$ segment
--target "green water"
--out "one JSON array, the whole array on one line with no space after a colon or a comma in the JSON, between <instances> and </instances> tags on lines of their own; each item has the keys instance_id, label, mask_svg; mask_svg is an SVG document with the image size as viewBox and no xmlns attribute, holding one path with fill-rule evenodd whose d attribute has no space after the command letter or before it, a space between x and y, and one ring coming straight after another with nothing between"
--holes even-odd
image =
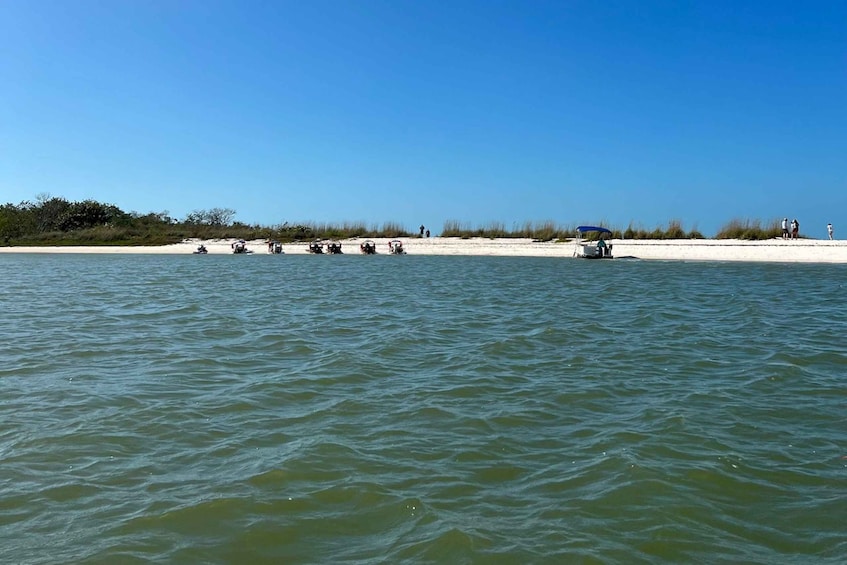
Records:
<instances>
[{"instance_id":1,"label":"green water","mask_svg":"<svg viewBox=\"0 0 847 565\"><path fill-rule=\"evenodd\" d=\"M590 262L569 259L384 256L247 256L0 255L0 336L0 563L841 563L847 560L847 390L845 386L847 319L844 266L620 261Z\"/></svg>"}]
</instances>

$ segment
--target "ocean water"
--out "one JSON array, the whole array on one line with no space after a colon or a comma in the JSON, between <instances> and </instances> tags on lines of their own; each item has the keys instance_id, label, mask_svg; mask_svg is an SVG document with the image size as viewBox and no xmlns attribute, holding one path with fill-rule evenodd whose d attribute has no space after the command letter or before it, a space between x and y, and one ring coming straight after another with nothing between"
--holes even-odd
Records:
<instances>
[{"instance_id":1,"label":"ocean water","mask_svg":"<svg viewBox=\"0 0 847 565\"><path fill-rule=\"evenodd\" d=\"M537 258L376 256L256 256L0 255L0 555L3 563L844 563L847 559L847 266L578 260Z\"/></svg>"}]
</instances>

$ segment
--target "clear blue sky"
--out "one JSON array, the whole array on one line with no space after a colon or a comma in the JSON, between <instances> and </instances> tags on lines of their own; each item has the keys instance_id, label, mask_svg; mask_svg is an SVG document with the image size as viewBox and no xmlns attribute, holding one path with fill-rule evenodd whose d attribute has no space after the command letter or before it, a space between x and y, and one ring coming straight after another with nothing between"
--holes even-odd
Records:
<instances>
[{"instance_id":1,"label":"clear blue sky","mask_svg":"<svg viewBox=\"0 0 847 565\"><path fill-rule=\"evenodd\" d=\"M803 234L823 238L828 220L847 238L847 2L520 1L296 0L292 1L138 0L1 0L0 5L0 203L18 203L44 193L73 200L92 199L142 213L166 211L178 219L195 209L234 208L240 222L273 225L285 222L397 222L413 230L423 222L437 233L448 219L475 227L501 221L507 228L527 222L598 223L624 228L630 223L650 229L675 218L711 237L729 219L798 217Z\"/></svg>"}]
</instances>

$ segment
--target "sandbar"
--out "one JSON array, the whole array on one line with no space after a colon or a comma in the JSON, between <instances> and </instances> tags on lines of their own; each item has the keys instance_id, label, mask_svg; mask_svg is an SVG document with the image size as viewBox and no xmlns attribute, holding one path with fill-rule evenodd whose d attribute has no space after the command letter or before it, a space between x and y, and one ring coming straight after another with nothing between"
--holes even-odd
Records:
<instances>
[{"instance_id":1,"label":"sandbar","mask_svg":"<svg viewBox=\"0 0 847 565\"><path fill-rule=\"evenodd\" d=\"M715 261L781 262L792 263L847 263L847 241L802 239L790 240L777 239L761 241L703 239L689 240L633 240L613 239L609 241L615 259ZM421 238L400 238L408 255L483 256L548 257L573 258L576 246L574 241L539 241L516 238L449 238L443 237ZM0 247L0 253L69 253L92 254L193 254L199 245L204 244L209 254L232 254L232 239L208 240L189 239L177 244L157 246L24 246ZM308 242L283 243L283 255L308 254ZM359 246L366 238L341 239L343 253L360 255ZM268 255L267 240L247 241L247 247L255 255ZM388 255L388 238L373 238L379 254Z\"/></svg>"}]
</instances>

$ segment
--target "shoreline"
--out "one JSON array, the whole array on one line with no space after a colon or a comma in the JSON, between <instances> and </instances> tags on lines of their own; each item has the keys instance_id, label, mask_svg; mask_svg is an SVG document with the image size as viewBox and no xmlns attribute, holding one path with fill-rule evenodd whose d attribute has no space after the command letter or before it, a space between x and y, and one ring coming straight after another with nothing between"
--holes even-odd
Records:
<instances>
[{"instance_id":1,"label":"shoreline","mask_svg":"<svg viewBox=\"0 0 847 565\"><path fill-rule=\"evenodd\" d=\"M808 239L786 240L776 239L760 241L704 239L700 240L633 240L613 239L608 241L616 258L629 258L652 260L730 261L802 263L847 263L847 240L814 240ZM529 239L507 238L498 239L480 238L412 238L401 238L408 255L548 257L573 258L575 242L540 242ZM231 244L236 239L214 240L191 239L180 243L160 246L44 246L0 247L0 253L71 254L192 254L200 244L205 245L209 254L232 254ZM359 255L359 244L369 238L340 239L344 254ZM284 255L308 254L308 242L282 244ZM253 240L247 242L247 247L255 255L267 255L267 240ZM376 244L378 254L388 254L388 238L371 238Z\"/></svg>"}]
</instances>

